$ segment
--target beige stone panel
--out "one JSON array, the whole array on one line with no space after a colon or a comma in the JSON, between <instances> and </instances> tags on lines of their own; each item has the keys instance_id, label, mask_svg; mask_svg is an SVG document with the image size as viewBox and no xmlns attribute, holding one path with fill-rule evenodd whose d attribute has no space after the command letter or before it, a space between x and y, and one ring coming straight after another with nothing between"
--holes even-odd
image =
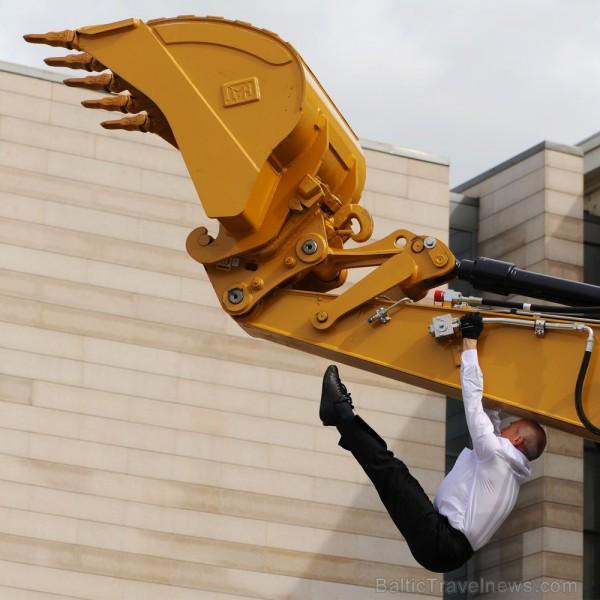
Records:
<instances>
[{"instance_id":1,"label":"beige stone panel","mask_svg":"<svg viewBox=\"0 0 600 600\"><path fill-rule=\"evenodd\" d=\"M30 404L44 408L75 412L83 415L100 416L110 419L125 420L129 418L133 421L144 422L133 417L132 402L140 403L151 402L143 398L132 398L128 396L55 383L39 380L30 382L33 390ZM175 410L164 411L169 414L173 414Z\"/></svg>"},{"instance_id":2,"label":"beige stone panel","mask_svg":"<svg viewBox=\"0 0 600 600\"><path fill-rule=\"evenodd\" d=\"M193 187L189 178L172 175L150 170L143 169L141 179L141 192L149 194L154 194L163 195L168 198L179 199L191 202L200 202L198 195Z\"/></svg>"},{"instance_id":3,"label":"beige stone panel","mask_svg":"<svg viewBox=\"0 0 600 600\"><path fill-rule=\"evenodd\" d=\"M14 402L28 405L32 403L34 382L27 379L0 374L0 400L8 402Z\"/></svg>"},{"instance_id":4,"label":"beige stone panel","mask_svg":"<svg viewBox=\"0 0 600 600\"><path fill-rule=\"evenodd\" d=\"M544 528L544 550L548 552L554 552L583 557L583 539L580 531L567 531L560 529L549 527Z\"/></svg>"},{"instance_id":5,"label":"beige stone panel","mask_svg":"<svg viewBox=\"0 0 600 600\"><path fill-rule=\"evenodd\" d=\"M545 174L543 169L539 169L531 172L496 189L491 193L482 198L480 205L480 218L483 219L492 216L497 213L508 210L531 197L543 193L545 186Z\"/></svg>"},{"instance_id":6,"label":"beige stone panel","mask_svg":"<svg viewBox=\"0 0 600 600\"><path fill-rule=\"evenodd\" d=\"M0 147L0 164L6 167L44 173L48 172L50 159L49 153L47 150L3 141Z\"/></svg>"},{"instance_id":7,"label":"beige stone panel","mask_svg":"<svg viewBox=\"0 0 600 600\"><path fill-rule=\"evenodd\" d=\"M545 187L551 190L568 194L572 194L579 197L582 203L583 189L583 178L581 172L573 172L555 168L549 168L546 170L545 181Z\"/></svg>"},{"instance_id":8,"label":"beige stone panel","mask_svg":"<svg viewBox=\"0 0 600 600\"><path fill-rule=\"evenodd\" d=\"M559 238L574 242L583 243L583 220L580 218L572 218L547 212L545 215L545 226L544 235L553 238Z\"/></svg>"},{"instance_id":9,"label":"beige stone panel","mask_svg":"<svg viewBox=\"0 0 600 600\"><path fill-rule=\"evenodd\" d=\"M28 221L39 223L44 223L45 214L44 216L46 203L42 200L34 198L29 198L19 194L16 194L5 191L0 191L0 209L2 216L15 220Z\"/></svg>"},{"instance_id":10,"label":"beige stone panel","mask_svg":"<svg viewBox=\"0 0 600 600\"><path fill-rule=\"evenodd\" d=\"M551 453L545 453L537 462L536 466L542 468L542 473L546 476L569 481L583 482L583 466L580 458L577 457Z\"/></svg>"},{"instance_id":11,"label":"beige stone panel","mask_svg":"<svg viewBox=\"0 0 600 600\"><path fill-rule=\"evenodd\" d=\"M365 419L384 439L395 438L407 441L421 442L424 440L438 440L439 445L442 446L445 438L445 424L441 422L425 420L419 420L398 415L391 420L389 415L382 413L376 413L369 410L360 410L361 414Z\"/></svg>"},{"instance_id":12,"label":"beige stone panel","mask_svg":"<svg viewBox=\"0 0 600 600\"><path fill-rule=\"evenodd\" d=\"M268 467L277 470L285 471L292 468L294 472L323 477L331 477L335 479L347 480L350 473L355 473L352 463L354 459L347 453L341 454L337 449L336 445L332 443L331 450L336 454L327 454L288 447L281 445L273 445L269 448ZM436 470L440 464L440 456L435 456L436 461L424 459L415 452L411 453L407 451L401 457L413 466ZM393 452L397 452L397 448L392 447ZM441 458L443 458L443 452L440 452ZM410 460L413 456L416 460Z\"/></svg>"},{"instance_id":13,"label":"beige stone panel","mask_svg":"<svg viewBox=\"0 0 600 600\"><path fill-rule=\"evenodd\" d=\"M288 551L303 552L309 554L316 553L338 557L354 559L361 562L366 561L392 564L399 566L418 567L405 542L398 539L370 538L355 535L323 530L305 528L301 529L269 523L267 530L266 546L270 548L281 548Z\"/></svg>"},{"instance_id":14,"label":"beige stone panel","mask_svg":"<svg viewBox=\"0 0 600 600\"><path fill-rule=\"evenodd\" d=\"M201 266L195 263L192 264L198 269L197 274L194 278L187 277L180 280L180 287L178 300L194 305L201 303L212 308L218 308L222 311L221 305L211 284L208 282Z\"/></svg>"},{"instance_id":15,"label":"beige stone panel","mask_svg":"<svg viewBox=\"0 0 600 600\"><path fill-rule=\"evenodd\" d=\"M247 600L247 595L233 595L212 590L206 590L178 587L142 581L115 578L110 576L87 573L0 560L0 581L7 581L7 589L27 590L29 600L47 600L82 600L105 600L109 598L116 600L178 600Z\"/></svg>"},{"instance_id":16,"label":"beige stone panel","mask_svg":"<svg viewBox=\"0 0 600 600\"><path fill-rule=\"evenodd\" d=\"M367 171L373 171L377 170L388 171L397 174L408 174L409 164L414 161L406 157L395 155L385 152L374 151L369 149L363 148L363 151L367 166Z\"/></svg>"},{"instance_id":17,"label":"beige stone panel","mask_svg":"<svg viewBox=\"0 0 600 600\"><path fill-rule=\"evenodd\" d=\"M87 269L85 281L96 285L144 294L152 295L165 298L186 300L181 293L181 280L179 276L162 273L157 273L125 266L111 264L95 261L85 261ZM194 282L201 290L205 282ZM197 293L194 298L198 299L199 295Z\"/></svg>"},{"instance_id":18,"label":"beige stone panel","mask_svg":"<svg viewBox=\"0 0 600 600\"><path fill-rule=\"evenodd\" d=\"M501 232L508 230L529 220L545 212L545 195L542 193L527 198L520 202L509 208L498 212L494 212L489 216L480 215L479 234L479 241L482 242L488 239L496 236ZM485 202L483 199L480 203L480 207L484 206Z\"/></svg>"},{"instance_id":19,"label":"beige stone panel","mask_svg":"<svg viewBox=\"0 0 600 600\"><path fill-rule=\"evenodd\" d=\"M33 459L68 464L94 469L105 469L120 472L126 472L128 461L128 449L102 444L98 444L72 439L36 434L21 433L28 436L28 447L25 455ZM3 439L0 442L3 452L12 452L13 446ZM18 439L17 430L13 430L13 437Z\"/></svg>"},{"instance_id":20,"label":"beige stone panel","mask_svg":"<svg viewBox=\"0 0 600 600\"><path fill-rule=\"evenodd\" d=\"M579 531L582 526L582 520L581 507L549 502L546 501L540 505L534 505L520 509L515 509L504 523L499 533L499 537L505 537L540 527L548 526L566 530Z\"/></svg>"},{"instance_id":21,"label":"beige stone panel","mask_svg":"<svg viewBox=\"0 0 600 600\"><path fill-rule=\"evenodd\" d=\"M76 326L78 332L95 333L93 324L99 319L105 326L108 322L102 313L126 317L122 324L127 327L127 331L111 330L111 337L120 338L126 333L131 336L131 319L138 315L140 324L149 329L161 327L161 321L173 326L184 327L188 330L198 329L251 340L223 310L206 306L214 295L208 284L198 285L200 291L194 304L142 295L124 291L42 277L33 278L25 274L3 270L0 274L6 304L0 310L5 316L10 309L25 324L40 324L40 315L44 314L44 325L61 329L64 324L63 314L78 322L70 325L69 330ZM86 313L90 319L90 325L84 326ZM112 317L114 325L120 324L119 319ZM92 313L74 310L79 308ZM163 336L170 330L162 330Z\"/></svg>"},{"instance_id":22,"label":"beige stone panel","mask_svg":"<svg viewBox=\"0 0 600 600\"><path fill-rule=\"evenodd\" d=\"M545 253L544 255L545 249L544 238L539 238L538 240L519 248L510 251L503 255L495 257L506 262L514 263L517 267L522 269L533 270L533 265L538 263L544 259Z\"/></svg>"},{"instance_id":23,"label":"beige stone panel","mask_svg":"<svg viewBox=\"0 0 600 600\"><path fill-rule=\"evenodd\" d=\"M570 555L562 553L553 553L548 551L523 558L523 576L525 580L530 580L541 577L560 578L570 581L581 581L581 569L582 565L580 557Z\"/></svg>"},{"instance_id":24,"label":"beige stone panel","mask_svg":"<svg viewBox=\"0 0 600 600\"><path fill-rule=\"evenodd\" d=\"M519 179L545 167L545 152L541 151L497 173L491 175L486 179L478 183L471 188L462 192L468 195L483 197L493 193L494 191L512 183Z\"/></svg>"},{"instance_id":25,"label":"beige stone panel","mask_svg":"<svg viewBox=\"0 0 600 600\"><path fill-rule=\"evenodd\" d=\"M108 186L118 189L124 189L130 191L142 192L142 178L144 174L141 169L115 163L103 162L90 158L51 151L48 157L48 173L53 176L74 179L78 181Z\"/></svg>"},{"instance_id":26,"label":"beige stone panel","mask_svg":"<svg viewBox=\"0 0 600 600\"><path fill-rule=\"evenodd\" d=\"M63 516L49 515L44 512L38 512L3 506L0 509L0 516L3 520L3 534L26 537L34 539L49 540L72 544L78 541L80 525L77 521ZM15 486L7 486L7 491L17 492L17 497L10 500L11 504L19 500L26 503L25 507L29 502L28 495L25 490L19 495L19 489L15 490Z\"/></svg>"},{"instance_id":27,"label":"beige stone panel","mask_svg":"<svg viewBox=\"0 0 600 600\"><path fill-rule=\"evenodd\" d=\"M584 157L571 154L550 149L545 151L545 160L547 167L560 170L576 172L579 176L583 176L584 161Z\"/></svg>"},{"instance_id":28,"label":"beige stone panel","mask_svg":"<svg viewBox=\"0 0 600 600\"><path fill-rule=\"evenodd\" d=\"M52 358L62 358L80 360L84 357L85 340L79 336L64 335L53 331L23 326L17 323L0 322L0 335L2 339L4 348L34 353L45 353L52 349Z\"/></svg>"},{"instance_id":29,"label":"beige stone panel","mask_svg":"<svg viewBox=\"0 0 600 600\"><path fill-rule=\"evenodd\" d=\"M28 121L47 123L50 119L51 105L43 95L40 97L28 94L22 94L14 91L0 90L0 114Z\"/></svg>"},{"instance_id":30,"label":"beige stone panel","mask_svg":"<svg viewBox=\"0 0 600 600\"><path fill-rule=\"evenodd\" d=\"M567 580L558 578L546 577L532 579L529 583L533 592L528 591L527 589L519 594L515 595L515 600L531 600L539 598L541 600L581 600L582 594L582 587L581 580Z\"/></svg>"},{"instance_id":31,"label":"beige stone panel","mask_svg":"<svg viewBox=\"0 0 600 600\"><path fill-rule=\"evenodd\" d=\"M565 481L565 480L548 477L542 477L538 476L529 480L521 487L516 507L520 508L544 501L545 500L557 503L581 507L583 503L583 484L579 482Z\"/></svg>"},{"instance_id":32,"label":"beige stone panel","mask_svg":"<svg viewBox=\"0 0 600 600\"><path fill-rule=\"evenodd\" d=\"M44 506L55 506L58 513L70 516L84 516L88 506L98 507L106 503L106 508L101 514L115 515L115 520L133 502L189 510L306 526L377 537L400 537L390 523L389 517L381 506L378 511L358 509L342 504L326 504L259 493L248 493L235 489L226 489L166 480L149 479L106 471L92 471L88 469L42 461L33 461L22 457L3 454L0 458L6 489L18 486L35 493L29 496L36 504L27 504L29 510L49 511L40 509ZM15 507L20 508L25 505L12 501ZM72 512L60 507L72 507ZM43 486L39 490L31 485ZM51 494L52 501L44 495Z\"/></svg>"},{"instance_id":33,"label":"beige stone panel","mask_svg":"<svg viewBox=\"0 0 600 600\"><path fill-rule=\"evenodd\" d=\"M77 103L69 102L58 102L54 101L50 103L50 124L60 129L71 129L87 133L109 135L108 132L103 133L100 124L101 121L118 118L102 111L97 111L85 109ZM75 94L82 99L88 99L97 96L96 94L82 93L80 91Z\"/></svg>"},{"instance_id":34,"label":"beige stone panel","mask_svg":"<svg viewBox=\"0 0 600 600\"><path fill-rule=\"evenodd\" d=\"M543 527L523 532L523 533L514 537L519 539L521 546L517 551L524 556L535 554L544 550L544 540L546 528Z\"/></svg>"},{"instance_id":35,"label":"beige stone panel","mask_svg":"<svg viewBox=\"0 0 600 600\"><path fill-rule=\"evenodd\" d=\"M86 337L83 343L84 352L83 359L89 363L114 366L122 369L136 371L148 371L155 374L171 377L177 376L180 371L180 364L185 355L176 352L155 348L138 346L130 343L117 342L109 340ZM69 338L72 336L65 336L57 334L61 337Z\"/></svg>"},{"instance_id":36,"label":"beige stone panel","mask_svg":"<svg viewBox=\"0 0 600 600\"><path fill-rule=\"evenodd\" d=\"M33 379L39 378L72 385L81 385L84 377L84 367L80 361L62 359L50 356L0 348L0 357L3 367L3 373L10 376Z\"/></svg>"},{"instance_id":37,"label":"beige stone panel","mask_svg":"<svg viewBox=\"0 0 600 600\"><path fill-rule=\"evenodd\" d=\"M172 376L180 372L177 362L181 357L179 351L183 345L175 339L171 346L172 351L162 351L155 348L142 348L118 342L112 342L49 331L43 331L45 338L44 344L61 346L66 350L73 345L73 353L62 354L67 358L76 357L83 351L88 360L95 363L109 363L115 366ZM399 411L392 405L386 407L383 399L379 406L384 411L405 412L409 415L435 416L438 421L444 416L441 404L433 401L418 403L423 396L416 391L413 395L413 410ZM275 417L280 419L285 414L286 396L290 389L288 380L284 376L277 382L264 380L256 389L265 393L269 389L277 406L282 412L276 412ZM14 332L15 344L22 350L38 351L37 329L31 328L23 329L16 325L6 324L5 332ZM67 322L69 326L78 325L74 331L79 333L105 335L104 331L110 328L110 320L105 323L100 320L96 329L92 329L76 318L73 324L73 313ZM317 377L297 374L299 389L314 389L314 398L318 395L321 368ZM244 366L239 364L232 366L235 376L228 380L239 382L239 386L244 388L244 394L248 394L249 379L244 376L244 369L252 371L251 365ZM192 371L189 376L209 383L214 377L211 371L196 366L196 359L190 358ZM46 312L42 322L43 326L63 327ZM313 409L307 411L309 416L300 420L312 423L316 422L316 404ZM392 401L401 401L394 390L384 390L380 391L384 399L387 393ZM17 308L23 307L25 317L35 313L23 301L15 303ZM259 346L264 346L268 357L270 352L279 352L274 346L263 342ZM197 396L206 396L206 389L198 387ZM254 340L244 338L243 343L248 343L250 347L257 344ZM204 353L204 344L201 344L193 351ZM240 355L240 359L252 356L253 352ZM210 344L208 349L214 355L216 347ZM165 343L157 338L156 344L165 347ZM407 421L400 419L395 423L401 426ZM113 329L119 332L126 324ZM195 403L192 399L187 399L187 403ZM290 350L290 358L296 353ZM12 312L11 319L18 313ZM9 305L7 300L2 306ZM226 352L227 343L222 351ZM141 342L148 343L147 338ZM291 403L296 402L290 397ZM368 393L373 396L371 389Z\"/></svg>"},{"instance_id":38,"label":"beige stone panel","mask_svg":"<svg viewBox=\"0 0 600 600\"><path fill-rule=\"evenodd\" d=\"M579 439L568 433L557 430L556 429L546 428L547 438L547 446L545 452L553 453L583 458L583 440Z\"/></svg>"},{"instance_id":39,"label":"beige stone panel","mask_svg":"<svg viewBox=\"0 0 600 600\"><path fill-rule=\"evenodd\" d=\"M379 239L383 237L378 228L383 227L397 229L426 228L427 232L431 228L446 232L448 227L446 223L448 215L448 207L436 205L426 202L417 202L374 192L368 192L368 204L372 205L370 209L376 222L375 236Z\"/></svg>"},{"instance_id":40,"label":"beige stone panel","mask_svg":"<svg viewBox=\"0 0 600 600\"><path fill-rule=\"evenodd\" d=\"M396 197L407 197L409 181L407 176L382 170L368 170L365 183L365 189L369 191Z\"/></svg>"},{"instance_id":41,"label":"beige stone panel","mask_svg":"<svg viewBox=\"0 0 600 600\"><path fill-rule=\"evenodd\" d=\"M44 219L43 223L55 227L59 227L106 237L138 242L160 248L167 248L185 251L185 241L190 229L176 225L148 220L142 220L133 217L106 213L105 211L96 210L50 202L45 202ZM143 248L147 252L154 249Z\"/></svg>"},{"instance_id":42,"label":"beige stone panel","mask_svg":"<svg viewBox=\"0 0 600 600\"><path fill-rule=\"evenodd\" d=\"M552 527L576 531L582 531L583 525L583 517L581 507L575 508L570 506L566 507L564 505L551 503L547 508L545 516L545 525Z\"/></svg>"},{"instance_id":43,"label":"beige stone panel","mask_svg":"<svg viewBox=\"0 0 600 600\"><path fill-rule=\"evenodd\" d=\"M433 445L430 438L413 441L406 440L403 434L395 424L397 419L395 413L385 413L378 416L382 420L386 418L393 422L388 431L379 430L391 450L397 455L417 466L434 469L439 467L443 458L443 447L439 445ZM322 428L318 427L315 435L315 450L321 452L338 452L337 443L339 437L337 433L327 428ZM431 429L426 421L416 419L412 420L413 427L422 427L429 430ZM318 408L316 404L312 420L315 421ZM364 411L357 412L365 417Z\"/></svg>"},{"instance_id":44,"label":"beige stone panel","mask_svg":"<svg viewBox=\"0 0 600 600\"><path fill-rule=\"evenodd\" d=\"M180 262L187 267L188 271L191 271L195 273L204 272L202 265L194 261L186 252L186 242L187 238L190 233L190 228L173 225L167 225L161 222L147 220L143 220L140 225L140 237L139 241L150 246L166 247L180 251Z\"/></svg>"},{"instance_id":45,"label":"beige stone panel","mask_svg":"<svg viewBox=\"0 0 600 600\"><path fill-rule=\"evenodd\" d=\"M354 379L354 371L349 371L351 376L346 377L346 366L340 366L340 373L342 378L352 395L354 403L359 414L366 409L379 412L410 417L416 417L427 420L445 422L445 401L439 395L435 395L415 387L401 384L393 380L381 378L375 381L362 382ZM313 397L316 402L320 396L320 388L321 374L320 372L310 380L305 380L303 384L313 390ZM287 374L273 373L273 381L284 379ZM283 381L274 393L285 389L285 381Z\"/></svg>"},{"instance_id":46,"label":"beige stone panel","mask_svg":"<svg viewBox=\"0 0 600 600\"><path fill-rule=\"evenodd\" d=\"M12 600L67 600L75 597L69 596L69 597L62 595L58 596L53 594L48 594L44 592L31 591L30 589L25 588L17 589L11 586L6 586L0 585L0 597ZM1 565L0 568L4 568Z\"/></svg>"},{"instance_id":47,"label":"beige stone panel","mask_svg":"<svg viewBox=\"0 0 600 600\"><path fill-rule=\"evenodd\" d=\"M94 139L94 155L97 160L129 165L143 169L154 170L187 178L189 175L181 154L178 150L169 145L165 147L155 147L147 144L143 144L129 137L125 139L116 139L111 135L96 135Z\"/></svg>"},{"instance_id":48,"label":"beige stone panel","mask_svg":"<svg viewBox=\"0 0 600 600\"><path fill-rule=\"evenodd\" d=\"M479 252L482 256L493 257L503 256L509 252L520 249L525 245L533 242L543 237L547 215L542 213L510 228L504 231L500 231L497 235L480 241L479 248Z\"/></svg>"},{"instance_id":49,"label":"beige stone panel","mask_svg":"<svg viewBox=\"0 0 600 600\"><path fill-rule=\"evenodd\" d=\"M413 160L409 160L408 167L408 174L410 177L414 177L430 181L435 181L448 185L449 175L449 166L425 161Z\"/></svg>"},{"instance_id":50,"label":"beige stone panel","mask_svg":"<svg viewBox=\"0 0 600 600\"><path fill-rule=\"evenodd\" d=\"M304 531L301 527L361 534L358 539L368 540L368 536L398 540L400 536L389 520L387 513L353 509L343 504L332 506L258 494L249 494L236 490L226 490L202 486L186 486L178 483L153 480L135 486L139 478L125 477L120 485L115 485L111 482L119 475L107 472L96 472L93 479L83 478L76 471L70 483L64 479L66 466L56 467L57 473L52 475L54 484L73 489L91 491L89 483L93 483L95 490L104 495L99 497L82 496L80 491L76 493L27 487L18 484L6 483L5 488L10 493L10 505L22 509L19 498L27 499L27 508L37 512L97 521L100 515L103 521L122 525L126 515L134 515L136 526L168 531L173 531L172 519L168 516L174 511L179 517L184 536L192 529L184 524L186 515L195 515L189 510L216 513L219 521L225 519L227 515L275 523L294 525L294 531ZM45 465L38 476L41 481L49 479L51 467ZM148 510L154 517L150 528L143 516ZM23 479L23 468L14 468L14 477ZM130 501L134 499L141 503L133 510ZM125 500L105 497L108 493L119 496ZM208 524L212 523L210 516L201 516ZM11 469L4 455L2 464ZM239 540L234 533L233 542ZM131 516L126 521L132 525ZM19 495L19 488L23 488L23 492ZM296 537L296 533L285 537ZM63 479L56 478L59 473ZM148 505L151 500L155 506Z\"/></svg>"},{"instance_id":51,"label":"beige stone panel","mask_svg":"<svg viewBox=\"0 0 600 600\"><path fill-rule=\"evenodd\" d=\"M0 175L2 179L4 192L9 192L31 199L36 199L92 208L106 212L126 215L180 225L192 228L196 226L203 215L199 201L186 202L149 194L143 194L121 190L117 194L111 187L81 182L35 173L0 166Z\"/></svg>"},{"instance_id":52,"label":"beige stone panel","mask_svg":"<svg viewBox=\"0 0 600 600\"><path fill-rule=\"evenodd\" d=\"M583 214L583 201L582 194L572 193L567 193L551 189L546 190L546 200L545 198L546 211L553 214L572 218L581 221Z\"/></svg>"},{"instance_id":53,"label":"beige stone panel","mask_svg":"<svg viewBox=\"0 0 600 600\"><path fill-rule=\"evenodd\" d=\"M52 94L53 83L39 78L26 76L19 74L6 71L0 71L0 89L10 91L14 93L31 96L41 99L50 99Z\"/></svg>"},{"instance_id":54,"label":"beige stone panel","mask_svg":"<svg viewBox=\"0 0 600 600\"><path fill-rule=\"evenodd\" d=\"M583 270L581 266L567 264L562 262L544 260L540 262L532 265L529 268L534 271L551 275L575 281L583 281Z\"/></svg>"},{"instance_id":55,"label":"beige stone panel","mask_svg":"<svg viewBox=\"0 0 600 600\"><path fill-rule=\"evenodd\" d=\"M12 143L44 149L48 149L75 155L93 156L94 150L94 139L92 135L79 132L72 130L58 129L45 123L37 123L33 121L13 118L4 116L0 118L0 139Z\"/></svg>"},{"instance_id":56,"label":"beige stone panel","mask_svg":"<svg viewBox=\"0 0 600 600\"><path fill-rule=\"evenodd\" d=\"M159 398L174 397L177 387L176 379L159 375L149 372L133 371L102 365L91 365L83 362L83 386L106 391L114 391L135 396L144 396L152 398ZM56 381L52 378L46 378L52 381Z\"/></svg>"},{"instance_id":57,"label":"beige stone panel","mask_svg":"<svg viewBox=\"0 0 600 600\"><path fill-rule=\"evenodd\" d=\"M25 222L0 216L0 241L4 243L38 249L63 255L70 255L82 259L88 259L119 264L148 270L194 277L198 274L199 268L180 250L181 238L170 245L167 235L163 248L125 240L120 240L102 235L91 235L74 231ZM117 235L121 234L126 235L126 223L118 223L124 229L120 232L111 227L112 222L117 219L109 219L104 233ZM95 220L91 211L87 223L90 229L102 229ZM145 237L146 233L136 234L135 221L130 229L132 237ZM67 223L64 225L77 227L79 224ZM166 226L166 234L170 228L176 226ZM61 214L60 208L55 215Z\"/></svg>"},{"instance_id":58,"label":"beige stone panel","mask_svg":"<svg viewBox=\"0 0 600 600\"><path fill-rule=\"evenodd\" d=\"M56 81L51 84L51 98L54 103L59 103L69 105L80 110L85 110L85 112L93 114L99 119L104 116L109 119L110 113L98 110L83 109L80 103L85 99L106 97L106 93L96 91L92 90L66 86L62 81ZM65 70L64 72L69 74L74 77L86 77L86 70ZM53 69L50 72L55 75L59 73Z\"/></svg>"},{"instance_id":59,"label":"beige stone panel","mask_svg":"<svg viewBox=\"0 0 600 600\"><path fill-rule=\"evenodd\" d=\"M449 203L448 198L449 191L447 183L429 180L415 177L411 177L408 182L407 198L412 201L419 203L426 203L444 207L447 209ZM446 210L446 220L448 215Z\"/></svg>"},{"instance_id":60,"label":"beige stone panel","mask_svg":"<svg viewBox=\"0 0 600 600\"><path fill-rule=\"evenodd\" d=\"M575 266L579 266L583 267L583 243L556 238L551 238L545 237L545 244L546 248L545 257L547 260L564 262Z\"/></svg>"},{"instance_id":61,"label":"beige stone panel","mask_svg":"<svg viewBox=\"0 0 600 600\"><path fill-rule=\"evenodd\" d=\"M41 543L35 547L22 538L6 536L6 544L19 560L28 553L32 554L31 562L37 567L57 567L65 570L66 577L73 577L73 572L88 573L92 576L109 575L114 571L119 579L119 587L130 585L124 592L123 598L138 598L130 595L140 585L144 586L141 598L161 598L148 591L160 586L160 593L169 598L181 598L178 594L181 587L201 590L237 593L252 597L268 599L273 598L349 598L350 600L373 597L377 592L372 587L377 573L389 580L397 573L397 566L363 563L361 571L355 570L351 561L340 559L333 559L323 555L315 557L298 554L276 553L267 564L267 572L236 569L232 567L215 567L204 564L200 570L198 564L190 561L177 561L121 552L110 552L78 545L62 545L50 542ZM320 596L311 593L313 577L322 578L315 590L325 594ZM407 576L412 579L422 574L421 569L407 569ZM142 582L150 582L156 585L151 587Z\"/></svg>"}]
</instances>

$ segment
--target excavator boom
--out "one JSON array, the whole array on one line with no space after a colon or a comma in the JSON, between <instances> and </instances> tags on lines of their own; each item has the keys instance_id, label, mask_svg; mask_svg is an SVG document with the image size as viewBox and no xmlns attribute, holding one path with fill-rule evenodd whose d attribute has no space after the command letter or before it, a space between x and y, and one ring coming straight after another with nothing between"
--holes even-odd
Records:
<instances>
[{"instance_id":1,"label":"excavator boom","mask_svg":"<svg viewBox=\"0 0 600 600\"><path fill-rule=\"evenodd\" d=\"M460 397L459 373L460 353L455 330L458 316L474 309L466 301L437 306L423 300L430 289L459 276L504 293L531 291L542 298L580 305L594 304L596 290L545 280L491 263L459 263L444 243L434 238L401 229L369 243L374 228L369 212L359 204L365 180L365 160L356 136L297 52L273 33L238 21L188 16L144 22L134 19L73 30L26 35L26 41L61 47L80 53L46 59L51 66L81 69L99 74L66 79L65 84L107 94L82 102L86 108L115 111L126 115L101 123L106 128L155 133L181 151L205 212L212 221L190 232L186 251L205 268L223 309L250 334L454 397ZM596 321L566 314L532 315L485 310L486 327L481 342L487 401L519 416L531 417L553 427L598 441L600 431L589 423L600 423L600 373L597 356L591 351L599 326ZM344 285L349 268L372 267L370 273L352 285ZM588 424L574 401L577 386Z\"/></svg>"}]
</instances>

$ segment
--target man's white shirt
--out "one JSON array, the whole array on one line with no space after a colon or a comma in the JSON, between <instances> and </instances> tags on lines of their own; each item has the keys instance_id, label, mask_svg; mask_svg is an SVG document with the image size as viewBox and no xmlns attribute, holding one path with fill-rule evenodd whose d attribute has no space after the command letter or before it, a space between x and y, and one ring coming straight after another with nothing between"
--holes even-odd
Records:
<instances>
[{"instance_id":1,"label":"man's white shirt","mask_svg":"<svg viewBox=\"0 0 600 600\"><path fill-rule=\"evenodd\" d=\"M461 371L461 383L466 420L474 449L464 448L454 466L442 483L434 499L434 506L439 513L447 517L451 525L465 534L475 551L485 545L510 513L515 505L521 483L531 474L528 459L508 441L500 436L500 419L498 410L484 410L482 405L483 385L483 376L478 362L477 351L473 349L462 352Z\"/></svg>"}]
</instances>

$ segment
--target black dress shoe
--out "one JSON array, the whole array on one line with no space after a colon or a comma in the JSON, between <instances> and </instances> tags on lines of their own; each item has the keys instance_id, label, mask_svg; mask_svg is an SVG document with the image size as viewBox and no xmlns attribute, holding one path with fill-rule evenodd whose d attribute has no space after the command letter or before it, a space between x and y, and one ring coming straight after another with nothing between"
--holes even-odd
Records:
<instances>
[{"instance_id":1,"label":"black dress shoe","mask_svg":"<svg viewBox=\"0 0 600 600\"><path fill-rule=\"evenodd\" d=\"M345 386L340 380L338 370L335 365L330 365L325 372L323 379L322 392L319 414L321 420L325 426L336 425L341 421L354 416L351 397Z\"/></svg>"}]
</instances>

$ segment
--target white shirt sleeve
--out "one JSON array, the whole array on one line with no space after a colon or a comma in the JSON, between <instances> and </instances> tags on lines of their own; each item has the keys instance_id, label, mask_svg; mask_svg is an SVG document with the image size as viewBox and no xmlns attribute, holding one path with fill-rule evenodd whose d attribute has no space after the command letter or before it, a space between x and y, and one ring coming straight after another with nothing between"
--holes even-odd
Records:
<instances>
[{"instance_id":1,"label":"white shirt sleeve","mask_svg":"<svg viewBox=\"0 0 600 600\"><path fill-rule=\"evenodd\" d=\"M495 430L499 427L499 418L496 410L497 422L493 423L488 414L484 411L482 403L483 389L483 375L479 365L477 353L475 349L463 351L461 362L461 383L465 414L468 428L473 444L473 448L477 456L481 459L497 450L499 443Z\"/></svg>"},{"instance_id":2,"label":"white shirt sleeve","mask_svg":"<svg viewBox=\"0 0 600 600\"><path fill-rule=\"evenodd\" d=\"M498 436L501 432L500 427L501 421L500 414L500 410L496 409L488 409L484 408L484 411L487 415L492 423L494 431L494 434Z\"/></svg>"}]
</instances>

